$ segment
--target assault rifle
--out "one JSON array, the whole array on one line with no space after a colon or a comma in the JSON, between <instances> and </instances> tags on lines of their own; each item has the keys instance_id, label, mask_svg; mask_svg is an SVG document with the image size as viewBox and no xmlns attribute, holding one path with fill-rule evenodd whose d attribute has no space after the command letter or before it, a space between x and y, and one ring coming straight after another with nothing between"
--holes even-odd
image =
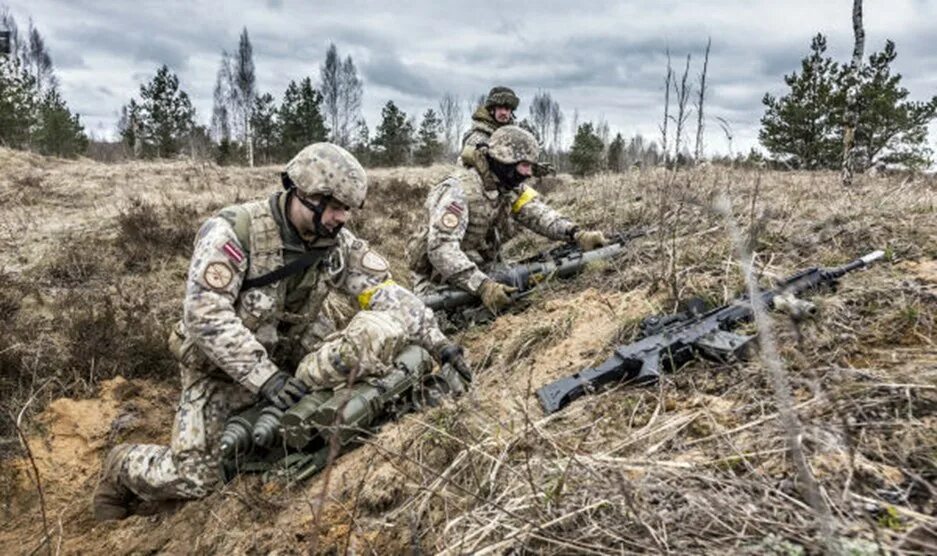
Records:
<instances>
[{"instance_id":1,"label":"assault rifle","mask_svg":"<svg viewBox=\"0 0 937 556\"><path fill-rule=\"evenodd\" d=\"M367 434L381 424L410 411L438 403L440 396L462 394L465 388L456 371L444 364L439 373L430 374L434 362L427 351L411 344L396 357L393 369L384 376L331 392L316 391L309 394L285 412L267 403L258 404L229 418L222 434L220 445L225 479L230 480L239 473L263 473L266 479L278 478L290 481L301 481L324 468L335 446L341 453L355 446Z\"/></svg>"},{"instance_id":2,"label":"assault rifle","mask_svg":"<svg viewBox=\"0 0 937 556\"><path fill-rule=\"evenodd\" d=\"M680 314L646 319L642 324L643 333L638 341L614 348L613 356L595 367L588 368L571 376L557 380L538 389L537 394L544 412L548 414L556 412L574 400L605 385L616 383L650 384L657 381L662 369L672 370L699 356L722 361L729 361L746 357L755 338L730 331L737 325L752 319L752 305L748 296L742 296L726 305L701 314L692 310ZM759 293L765 308L786 307L802 313L810 313L812 305L792 297L823 286L833 286L844 274L863 267L883 257L883 251L875 251L843 266L832 268L809 268L780 281L775 288Z\"/></svg>"},{"instance_id":3,"label":"assault rifle","mask_svg":"<svg viewBox=\"0 0 937 556\"><path fill-rule=\"evenodd\" d=\"M614 258L624 252L630 242L653 232L654 228L638 228L611 235L607 245L590 251L584 251L574 242L566 243L552 249L522 260L515 264L488 274L492 279L503 284L514 287L519 290L511 295L515 300L527 295L540 283L551 277L567 278L579 273L591 262ZM456 288L446 288L438 292L421 298L426 306L434 310L449 311L460 308L480 304L480 299L472 293Z\"/></svg>"}]
</instances>

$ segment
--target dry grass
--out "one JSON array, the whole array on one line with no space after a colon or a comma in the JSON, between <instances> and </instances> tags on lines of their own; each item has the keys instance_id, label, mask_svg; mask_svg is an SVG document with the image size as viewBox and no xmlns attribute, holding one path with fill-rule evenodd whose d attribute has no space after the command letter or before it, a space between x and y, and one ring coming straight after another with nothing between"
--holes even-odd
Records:
<instances>
[{"instance_id":1,"label":"dry grass","mask_svg":"<svg viewBox=\"0 0 937 556\"><path fill-rule=\"evenodd\" d=\"M651 389L614 389L578 401L558 414L544 418L532 393L538 386L609 356L609 346L631 338L641 317L673 309L693 295L721 304L745 289L743 276L713 199L724 193L761 283L806 266L839 264L876 248L887 249L888 262L845 278L838 290L814 297L822 312L814 322L774 321L779 360L788 374L804 459L829 514L827 524L835 550L934 553L937 506L937 186L932 179L860 179L853 189L841 190L836 174L766 173L715 168L672 175L655 170L549 184L547 200L588 227L658 226L662 233L636 242L634 250L614 263L595 267L575 281L547 284L526 309L460 335L478 374L472 393L459 401L391 424L360 449L337 460L321 515L321 534L311 532L321 477L299 487L261 486L255 477L241 479L217 494L170 513L94 528L84 507L98 459L116 439L166 441L171 401L147 421L148 384L136 378L120 396L94 393L102 379L117 374L148 376L170 401L178 385L162 342L179 311L188 245L197 221L228 202L261 196L276 185L275 168L248 170L178 163L109 165L61 162L0 150L0 158L15 171L0 177L1 212L0 359L4 404L16 408L42 385L36 409L58 395L87 396L119 425L110 433L85 433L89 445L80 457L51 449L38 455L39 468L49 474L50 526L66 551L192 551L218 552L495 553L803 553L830 548L800 484L766 365L758 360L736 365L694 362ZM406 235L416 227L427 188L447 170L439 168L376 170L366 211L350 225L389 258L396 274L406 282L402 255ZM40 538L35 499L15 458L13 472L0 474L0 488L17 495L4 505L26 513L0 532L0 546L36 548ZM515 256L544 247L547 242L524 233L508 249ZM60 426L68 412L46 412L33 427Z\"/></svg>"}]
</instances>

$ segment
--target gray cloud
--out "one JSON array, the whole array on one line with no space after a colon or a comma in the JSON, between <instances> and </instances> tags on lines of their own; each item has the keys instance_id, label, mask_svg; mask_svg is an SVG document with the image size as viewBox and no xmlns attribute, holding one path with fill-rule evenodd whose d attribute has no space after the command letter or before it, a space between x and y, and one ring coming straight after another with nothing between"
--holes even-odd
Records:
<instances>
[{"instance_id":1,"label":"gray cloud","mask_svg":"<svg viewBox=\"0 0 937 556\"><path fill-rule=\"evenodd\" d=\"M210 115L212 90L221 50L234 51L240 30L246 25L253 42L259 89L280 96L290 80L316 76L329 42L336 43L342 56L352 55L366 84L362 110L372 129L377 125L381 107L391 98L410 115L420 115L446 91L468 100L497 83L514 87L523 98L519 113L526 116L530 98L539 90L548 90L560 102L569 122L578 108L581 121L605 117L614 131L655 137L662 109L665 50L670 47L674 67L681 71L686 53L692 53L691 80L695 85L707 37L712 37L707 114L731 120L736 137L735 150L747 150L756 139L764 92L784 93L783 75L796 71L814 33L828 34L831 55L845 61L851 53L850 3L791 0L781 3L745 3L734 0L663 0L655 3L606 0L575 4L560 0L514 0L509 11L496 0L478 0L469 7L460 2L419 0L392 7L362 0L349 0L330 5L289 0L167 1L157 4L111 0L11 0L10 7L22 23L31 16L46 37L66 99L93 129L113 128L121 107L163 62L176 71L203 121ZM937 88L937 54L931 46L937 42L937 2L921 0L889 0L887 6L871 1L866 7L867 53L881 48L887 37L896 40L899 56L895 64L915 98L923 98ZM724 140L714 120L707 127L708 143L725 150Z\"/></svg>"}]
</instances>

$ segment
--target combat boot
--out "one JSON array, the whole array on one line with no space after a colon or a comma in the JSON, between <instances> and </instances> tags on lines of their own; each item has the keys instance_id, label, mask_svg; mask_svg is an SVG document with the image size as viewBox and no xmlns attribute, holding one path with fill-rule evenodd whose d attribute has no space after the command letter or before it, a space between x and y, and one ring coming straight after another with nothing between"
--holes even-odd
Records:
<instances>
[{"instance_id":1,"label":"combat boot","mask_svg":"<svg viewBox=\"0 0 937 556\"><path fill-rule=\"evenodd\" d=\"M124 459L132 446L128 444L120 444L112 449L105 460L99 481L92 498L92 509L95 519L99 521L118 520L128 517L131 513L137 497L126 487L121 485L119 481L119 473Z\"/></svg>"}]
</instances>

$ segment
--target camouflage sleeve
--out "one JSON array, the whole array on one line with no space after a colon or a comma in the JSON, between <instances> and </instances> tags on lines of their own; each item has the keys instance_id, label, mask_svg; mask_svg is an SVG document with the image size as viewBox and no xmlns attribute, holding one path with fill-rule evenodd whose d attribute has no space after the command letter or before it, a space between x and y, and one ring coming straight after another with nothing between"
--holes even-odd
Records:
<instances>
[{"instance_id":1,"label":"camouflage sleeve","mask_svg":"<svg viewBox=\"0 0 937 556\"><path fill-rule=\"evenodd\" d=\"M214 364L252 392L256 392L278 370L270 360L264 347L237 315L234 305L248 269L247 257L230 224L220 217L214 217L204 223L198 233L189 269L183 306L183 320L187 333Z\"/></svg>"},{"instance_id":2,"label":"camouflage sleeve","mask_svg":"<svg viewBox=\"0 0 937 556\"><path fill-rule=\"evenodd\" d=\"M577 227L574 222L563 216L538 198L539 192L526 184L512 204L511 211L515 219L530 230L554 240L568 240Z\"/></svg>"},{"instance_id":3,"label":"camouflage sleeve","mask_svg":"<svg viewBox=\"0 0 937 556\"><path fill-rule=\"evenodd\" d=\"M339 238L341 257L343 268L337 272L333 269L333 285L356 300L361 309L386 312L402 323L411 339L433 353L437 353L441 346L449 342L439 329L433 312L414 294L396 283L392 278L387 261L364 241L355 237L348 229L341 231Z\"/></svg>"},{"instance_id":4,"label":"camouflage sleeve","mask_svg":"<svg viewBox=\"0 0 937 556\"><path fill-rule=\"evenodd\" d=\"M444 183L443 189L432 205L428 207L429 213L427 252L430 263L443 281L470 292L475 293L487 277L467 255L461 248L461 241L467 230L469 219L469 211L464 192L457 182Z\"/></svg>"},{"instance_id":5,"label":"camouflage sleeve","mask_svg":"<svg viewBox=\"0 0 937 556\"><path fill-rule=\"evenodd\" d=\"M476 147L479 143L487 142L489 138L489 135L479 130L470 130L463 138L460 159L463 165L468 166L473 165L474 155Z\"/></svg>"}]
</instances>

